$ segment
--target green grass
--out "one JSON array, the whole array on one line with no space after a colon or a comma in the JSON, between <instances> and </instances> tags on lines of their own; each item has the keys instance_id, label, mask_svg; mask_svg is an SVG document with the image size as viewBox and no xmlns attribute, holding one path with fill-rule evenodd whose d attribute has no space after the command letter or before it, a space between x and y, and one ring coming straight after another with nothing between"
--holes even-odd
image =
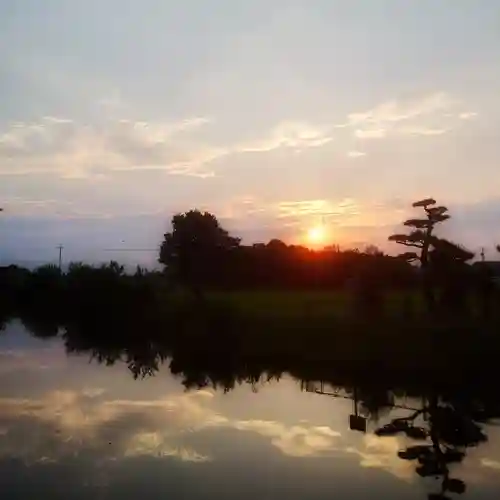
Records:
<instances>
[{"instance_id":1,"label":"green grass","mask_svg":"<svg viewBox=\"0 0 500 500\"><path fill-rule=\"evenodd\" d=\"M213 292L208 294L208 301L222 302L244 315L252 317L277 318L298 318L331 319L342 318L351 314L354 309L353 295L346 291L266 291L257 291ZM385 313L391 316L405 314L409 306L405 305L405 301L410 300L413 313L423 313L423 306L421 298L417 293L392 292L385 294L383 301Z\"/></svg>"}]
</instances>

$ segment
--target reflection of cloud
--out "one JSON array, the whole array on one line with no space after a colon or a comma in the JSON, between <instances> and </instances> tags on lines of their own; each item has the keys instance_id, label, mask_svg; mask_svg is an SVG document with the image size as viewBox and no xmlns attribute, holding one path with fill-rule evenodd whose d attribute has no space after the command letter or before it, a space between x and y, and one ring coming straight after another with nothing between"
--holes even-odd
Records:
<instances>
[{"instance_id":1,"label":"reflection of cloud","mask_svg":"<svg viewBox=\"0 0 500 500\"><path fill-rule=\"evenodd\" d=\"M86 388L82 390L82 395L89 398L98 397L102 395L106 392L105 389L101 388Z\"/></svg>"},{"instance_id":2,"label":"reflection of cloud","mask_svg":"<svg viewBox=\"0 0 500 500\"><path fill-rule=\"evenodd\" d=\"M132 400L105 400L101 398L103 391L99 388L87 388L82 391L52 391L39 400L30 399L0 398L0 424L7 431L0 443L0 456L21 456L26 459L37 460L41 457L59 459L83 448L93 450L106 457L117 457L150 454L176 457L182 460L204 461L208 458L175 441L185 432L216 425L226 421L202 402L211 400L212 394L207 390L150 401ZM18 438L22 429L24 446L19 446Z\"/></svg>"},{"instance_id":3,"label":"reflection of cloud","mask_svg":"<svg viewBox=\"0 0 500 500\"><path fill-rule=\"evenodd\" d=\"M410 480L414 477L414 468L411 462L399 459L397 453L403 447L398 437L379 437L368 433L363 439L363 446L359 448L350 447L345 450L360 457L360 466L370 468L381 468L401 479Z\"/></svg>"},{"instance_id":4,"label":"reflection of cloud","mask_svg":"<svg viewBox=\"0 0 500 500\"><path fill-rule=\"evenodd\" d=\"M60 363L65 363L66 357L63 351L57 347L45 347L32 350L0 350L0 373L20 371L36 371L49 367L54 367Z\"/></svg>"},{"instance_id":5,"label":"reflection of cloud","mask_svg":"<svg viewBox=\"0 0 500 500\"><path fill-rule=\"evenodd\" d=\"M101 456L111 458L150 455L160 457L175 457L181 460L198 462L209 461L210 457L185 446L182 442L184 434L210 428L223 428L255 433L271 439L271 444L286 455L297 457L319 456L335 449L341 434L325 426L314 426L303 422L298 425L286 425L276 421L231 419L220 414L209 406L214 394L208 390L173 395L162 399L152 400L102 400L103 390L99 388L87 388L82 391L52 391L39 400L8 398L0 399L0 428L4 430L0 438L0 456L15 456L32 461L61 459L84 449L95 451ZM23 436L23 446L19 446L19 435Z\"/></svg>"},{"instance_id":6,"label":"reflection of cloud","mask_svg":"<svg viewBox=\"0 0 500 500\"><path fill-rule=\"evenodd\" d=\"M484 458L480 460L480 464L484 467L491 468L491 469L500 470L500 461L487 458Z\"/></svg>"},{"instance_id":7,"label":"reflection of cloud","mask_svg":"<svg viewBox=\"0 0 500 500\"><path fill-rule=\"evenodd\" d=\"M210 457L200 454L193 450L183 447L173 447L166 442L165 436L158 432L139 432L131 437L124 452L124 456L129 457L133 456L150 455L160 457L176 457L183 461L196 462L205 462L210 461Z\"/></svg>"},{"instance_id":8,"label":"reflection of cloud","mask_svg":"<svg viewBox=\"0 0 500 500\"><path fill-rule=\"evenodd\" d=\"M103 461L144 456L175 459L186 462L200 463L214 460L218 456L195 449L185 441L192 441L193 432L221 429L253 433L268 439L271 445L284 455L297 458L322 457L342 453L358 458L362 467L381 469L401 479L409 480L414 477L414 463L399 459L397 452L405 445L402 438L365 435L357 445L348 446L339 432L327 426L314 425L304 420L291 425L276 421L259 419L249 420L231 418L217 412L213 407L214 392L205 390L170 395L163 398L148 400L104 399L105 392L100 388L87 387L81 391L53 391L38 399L0 398L0 458L18 458L27 463L50 463L89 453ZM483 458L480 465L496 470L500 469L500 462Z\"/></svg>"},{"instance_id":9,"label":"reflection of cloud","mask_svg":"<svg viewBox=\"0 0 500 500\"><path fill-rule=\"evenodd\" d=\"M236 421L229 424L233 427L239 430L256 432L264 436L272 438L271 443L287 455L299 457L312 456L318 456L325 452L331 451L335 449L335 445L341 434L325 426L307 426L305 425L288 427L281 423L273 421L255 420L247 421Z\"/></svg>"}]
</instances>

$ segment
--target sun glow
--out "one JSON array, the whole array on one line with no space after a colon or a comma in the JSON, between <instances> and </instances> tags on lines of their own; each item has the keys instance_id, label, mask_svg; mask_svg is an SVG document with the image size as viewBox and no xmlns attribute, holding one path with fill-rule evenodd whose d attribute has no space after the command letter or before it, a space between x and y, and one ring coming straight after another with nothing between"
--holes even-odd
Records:
<instances>
[{"instance_id":1,"label":"sun glow","mask_svg":"<svg viewBox=\"0 0 500 500\"><path fill-rule=\"evenodd\" d=\"M322 225L318 225L309 229L307 233L307 242L313 246L317 246L325 244L327 239L327 232L326 228Z\"/></svg>"}]
</instances>

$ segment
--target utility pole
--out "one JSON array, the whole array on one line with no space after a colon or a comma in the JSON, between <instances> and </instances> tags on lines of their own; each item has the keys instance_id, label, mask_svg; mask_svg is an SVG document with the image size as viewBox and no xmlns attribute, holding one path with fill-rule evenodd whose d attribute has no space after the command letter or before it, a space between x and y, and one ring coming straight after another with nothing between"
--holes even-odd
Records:
<instances>
[{"instance_id":1,"label":"utility pole","mask_svg":"<svg viewBox=\"0 0 500 500\"><path fill-rule=\"evenodd\" d=\"M62 271L62 252L64 247L60 243L57 248L59 249L59 271Z\"/></svg>"},{"instance_id":2,"label":"utility pole","mask_svg":"<svg viewBox=\"0 0 500 500\"><path fill-rule=\"evenodd\" d=\"M484 262L485 260L485 250L483 246L481 249L480 255L481 257L481 261Z\"/></svg>"}]
</instances>

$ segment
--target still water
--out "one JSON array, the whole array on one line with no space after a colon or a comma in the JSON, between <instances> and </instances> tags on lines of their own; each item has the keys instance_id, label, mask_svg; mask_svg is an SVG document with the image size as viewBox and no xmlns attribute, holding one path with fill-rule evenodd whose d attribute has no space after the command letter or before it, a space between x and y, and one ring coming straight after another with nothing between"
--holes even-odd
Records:
<instances>
[{"instance_id":1,"label":"still water","mask_svg":"<svg viewBox=\"0 0 500 500\"><path fill-rule=\"evenodd\" d=\"M179 379L170 374L167 366L153 377L135 380L125 364L109 366L89 362L88 355L67 355L59 339L43 340L32 337L20 324L12 323L0 336L0 483L3 499L46 498L125 499L129 498L222 499L414 499L439 498L500 499L500 428L492 424L483 427L489 441L468 449L463 463L450 465L450 475L466 483L466 491L459 496L452 493L439 496L442 478L420 477L415 471L417 463L399 458L398 452L414 442L400 435L380 437L373 431L396 416L408 414L411 410L393 409L375 419L368 419L366 432L350 430L349 417L355 410L353 400L305 391L301 382L285 377L278 381L236 385L235 389L226 393L207 388L186 391ZM399 400L402 406L418 405L417 401Z\"/></svg>"}]
</instances>

